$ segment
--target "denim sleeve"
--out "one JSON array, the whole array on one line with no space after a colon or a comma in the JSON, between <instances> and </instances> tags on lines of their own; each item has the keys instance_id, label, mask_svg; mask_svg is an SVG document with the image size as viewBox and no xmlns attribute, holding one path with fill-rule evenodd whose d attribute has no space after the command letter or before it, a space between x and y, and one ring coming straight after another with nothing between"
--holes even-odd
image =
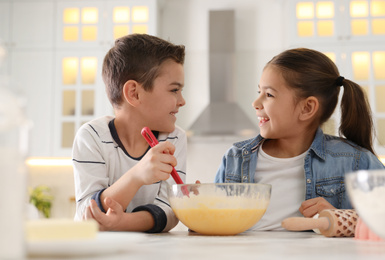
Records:
<instances>
[{"instance_id":1,"label":"denim sleeve","mask_svg":"<svg viewBox=\"0 0 385 260\"><path fill-rule=\"evenodd\" d=\"M368 151L364 152L363 151L360 158L359 169L360 170L368 170L385 169L385 167L382 163L378 158L377 156Z\"/></svg>"},{"instance_id":2,"label":"denim sleeve","mask_svg":"<svg viewBox=\"0 0 385 260\"><path fill-rule=\"evenodd\" d=\"M223 156L221 164L217 171L214 182L217 183L225 183L225 176L226 160L226 156Z\"/></svg>"}]
</instances>

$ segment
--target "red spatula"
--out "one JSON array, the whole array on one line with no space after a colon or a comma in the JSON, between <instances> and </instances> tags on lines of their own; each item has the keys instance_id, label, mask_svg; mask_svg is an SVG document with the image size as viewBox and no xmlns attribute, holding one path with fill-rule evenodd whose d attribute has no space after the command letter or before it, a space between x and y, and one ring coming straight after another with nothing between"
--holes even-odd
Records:
<instances>
[{"instance_id":1,"label":"red spatula","mask_svg":"<svg viewBox=\"0 0 385 260\"><path fill-rule=\"evenodd\" d=\"M141 132L142 135L151 147L153 147L157 145L158 143L157 139L155 137L152 132L148 127L144 127ZM183 184L183 182L174 167L173 168L171 174L171 175L177 184ZM187 194L188 194L187 188L186 190ZM184 193L186 196L185 190Z\"/></svg>"}]
</instances>

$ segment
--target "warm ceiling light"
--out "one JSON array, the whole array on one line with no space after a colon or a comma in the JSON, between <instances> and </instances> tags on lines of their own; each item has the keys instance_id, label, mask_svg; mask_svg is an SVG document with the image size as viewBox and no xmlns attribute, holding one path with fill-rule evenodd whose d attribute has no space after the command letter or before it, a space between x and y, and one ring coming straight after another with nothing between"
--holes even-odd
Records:
<instances>
[{"instance_id":1,"label":"warm ceiling light","mask_svg":"<svg viewBox=\"0 0 385 260\"><path fill-rule=\"evenodd\" d=\"M350 13L351 17L355 17L353 18L360 17L367 17L368 15L368 5L367 1L352 1L350 4Z\"/></svg>"},{"instance_id":2,"label":"warm ceiling light","mask_svg":"<svg viewBox=\"0 0 385 260\"><path fill-rule=\"evenodd\" d=\"M317 18L333 18L334 16L334 6L333 2L318 2L316 6Z\"/></svg>"},{"instance_id":3,"label":"warm ceiling light","mask_svg":"<svg viewBox=\"0 0 385 260\"><path fill-rule=\"evenodd\" d=\"M75 24L79 23L79 9L77 8L65 8L63 12L63 22L66 24Z\"/></svg>"},{"instance_id":4,"label":"warm ceiling light","mask_svg":"<svg viewBox=\"0 0 385 260\"><path fill-rule=\"evenodd\" d=\"M113 13L113 19L114 23L128 23L129 21L129 7L115 7Z\"/></svg>"},{"instance_id":5,"label":"warm ceiling light","mask_svg":"<svg viewBox=\"0 0 385 260\"><path fill-rule=\"evenodd\" d=\"M97 71L97 58L95 57L83 57L81 60L81 69L82 83L85 84L94 84L95 82L96 75Z\"/></svg>"},{"instance_id":6,"label":"warm ceiling light","mask_svg":"<svg viewBox=\"0 0 385 260\"><path fill-rule=\"evenodd\" d=\"M373 60L374 76L376 80L385 80L385 51L376 51L374 52L373 53Z\"/></svg>"},{"instance_id":7,"label":"warm ceiling light","mask_svg":"<svg viewBox=\"0 0 385 260\"><path fill-rule=\"evenodd\" d=\"M296 10L297 18L300 19L309 19L314 18L314 10L313 3L309 2L301 2L297 4Z\"/></svg>"},{"instance_id":8,"label":"warm ceiling light","mask_svg":"<svg viewBox=\"0 0 385 260\"><path fill-rule=\"evenodd\" d=\"M136 23L148 22L149 18L149 14L148 7L146 6L136 6L132 8L132 20L135 24Z\"/></svg>"},{"instance_id":9,"label":"warm ceiling light","mask_svg":"<svg viewBox=\"0 0 385 260\"><path fill-rule=\"evenodd\" d=\"M385 16L385 1L373 1L375 0L371 1L371 16L377 17L380 16Z\"/></svg>"},{"instance_id":10,"label":"warm ceiling light","mask_svg":"<svg viewBox=\"0 0 385 260\"><path fill-rule=\"evenodd\" d=\"M369 77L370 57L370 56L369 52L354 52L352 55L353 74L355 80L367 80Z\"/></svg>"},{"instance_id":11,"label":"warm ceiling light","mask_svg":"<svg viewBox=\"0 0 385 260\"><path fill-rule=\"evenodd\" d=\"M62 80L64 85L71 85L76 84L77 75L78 69L78 58L74 57L67 57L62 59Z\"/></svg>"},{"instance_id":12,"label":"warm ceiling light","mask_svg":"<svg viewBox=\"0 0 385 260\"><path fill-rule=\"evenodd\" d=\"M94 24L98 22L98 10L97 8L89 7L87 8L83 8L82 11L82 23L87 24Z\"/></svg>"}]
</instances>

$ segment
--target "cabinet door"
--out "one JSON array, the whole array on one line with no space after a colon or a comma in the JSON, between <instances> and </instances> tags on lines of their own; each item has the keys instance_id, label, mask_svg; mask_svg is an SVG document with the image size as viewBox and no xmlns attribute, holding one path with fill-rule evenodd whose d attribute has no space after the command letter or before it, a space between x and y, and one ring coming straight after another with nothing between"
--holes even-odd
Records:
<instances>
[{"instance_id":1,"label":"cabinet door","mask_svg":"<svg viewBox=\"0 0 385 260\"><path fill-rule=\"evenodd\" d=\"M104 33L105 19L104 1L95 0L93 1L58 1L57 6L57 14L56 43L59 48L82 48L99 47L103 46L105 37Z\"/></svg>"},{"instance_id":2,"label":"cabinet door","mask_svg":"<svg viewBox=\"0 0 385 260\"><path fill-rule=\"evenodd\" d=\"M58 22L56 40L58 47L84 48L95 47L111 47L115 39L127 34L136 33L146 33L156 35L157 30L157 0L117 0L113 1L59 1L57 6Z\"/></svg>"},{"instance_id":3,"label":"cabinet door","mask_svg":"<svg viewBox=\"0 0 385 260\"><path fill-rule=\"evenodd\" d=\"M346 40L357 42L364 42L385 41L385 0L368 0L352 1L344 0L344 5L343 7L345 19L344 20L344 35L341 36Z\"/></svg>"},{"instance_id":4,"label":"cabinet door","mask_svg":"<svg viewBox=\"0 0 385 260\"><path fill-rule=\"evenodd\" d=\"M53 48L53 36L55 23L54 18L54 2L46 0L35 0L33 1L15 1L12 3L11 22L11 28L10 35L12 48Z\"/></svg>"},{"instance_id":5,"label":"cabinet door","mask_svg":"<svg viewBox=\"0 0 385 260\"><path fill-rule=\"evenodd\" d=\"M153 35L157 35L158 7L158 0L115 0L115 1L106 1L105 15L106 21L105 33L107 44L111 46L114 42L114 40L125 35L136 33L144 33Z\"/></svg>"},{"instance_id":6,"label":"cabinet door","mask_svg":"<svg viewBox=\"0 0 385 260\"><path fill-rule=\"evenodd\" d=\"M356 42L366 42L381 41L385 40L385 1L381 0L368 0L352 1L344 0L340 1L336 0L327 0L329 1L319 0L308 1L302 0L293 0L288 2L289 18L291 24L287 35L292 45L297 46L303 44L317 44L321 43L331 46L337 43Z\"/></svg>"},{"instance_id":7,"label":"cabinet door","mask_svg":"<svg viewBox=\"0 0 385 260\"><path fill-rule=\"evenodd\" d=\"M75 134L81 125L95 118L105 115L112 115L112 110L106 97L104 84L101 75L101 71L104 53L90 50L88 51L58 51L56 54L55 98L54 143L54 154L57 156L71 156L72 146Z\"/></svg>"},{"instance_id":8,"label":"cabinet door","mask_svg":"<svg viewBox=\"0 0 385 260\"><path fill-rule=\"evenodd\" d=\"M332 42L337 42L343 31L343 18L340 7L340 1L336 0L322 1L307 1L293 0L288 2L288 6L287 10L290 10L289 14L290 26L288 31L287 29L287 36L292 45L299 45L305 43L318 43L322 42L326 44Z\"/></svg>"},{"instance_id":9,"label":"cabinet door","mask_svg":"<svg viewBox=\"0 0 385 260\"><path fill-rule=\"evenodd\" d=\"M41 50L15 50L10 54L11 66L11 86L21 97L25 97L26 106L25 109L26 115L31 123L31 128L29 134L29 147L28 151L30 156L52 156L52 141L53 99L53 55L51 51Z\"/></svg>"},{"instance_id":10,"label":"cabinet door","mask_svg":"<svg viewBox=\"0 0 385 260\"><path fill-rule=\"evenodd\" d=\"M2 76L7 75L9 74L8 65L8 57L9 37L9 22L10 18L9 14L10 8L10 3L8 2L0 2L0 84L5 84L3 81Z\"/></svg>"},{"instance_id":11,"label":"cabinet door","mask_svg":"<svg viewBox=\"0 0 385 260\"><path fill-rule=\"evenodd\" d=\"M9 14L10 10L10 3L8 2L0 2L0 45L4 47L8 43L9 39L9 22L10 18Z\"/></svg>"}]
</instances>

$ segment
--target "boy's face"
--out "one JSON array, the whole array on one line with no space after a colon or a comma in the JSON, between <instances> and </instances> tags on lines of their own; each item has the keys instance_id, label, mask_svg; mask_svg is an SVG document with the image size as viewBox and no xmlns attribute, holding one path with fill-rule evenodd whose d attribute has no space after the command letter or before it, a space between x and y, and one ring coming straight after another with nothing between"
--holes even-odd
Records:
<instances>
[{"instance_id":1,"label":"boy's face","mask_svg":"<svg viewBox=\"0 0 385 260\"><path fill-rule=\"evenodd\" d=\"M185 105L185 101L182 95L182 89L184 85L184 72L183 65L179 64L172 60L166 60L161 66L159 76L154 81L152 91L149 92L145 91L142 92L142 110L143 116L148 123L147 124L150 129L165 132L172 132L175 128L176 115L181 107Z\"/></svg>"}]
</instances>

